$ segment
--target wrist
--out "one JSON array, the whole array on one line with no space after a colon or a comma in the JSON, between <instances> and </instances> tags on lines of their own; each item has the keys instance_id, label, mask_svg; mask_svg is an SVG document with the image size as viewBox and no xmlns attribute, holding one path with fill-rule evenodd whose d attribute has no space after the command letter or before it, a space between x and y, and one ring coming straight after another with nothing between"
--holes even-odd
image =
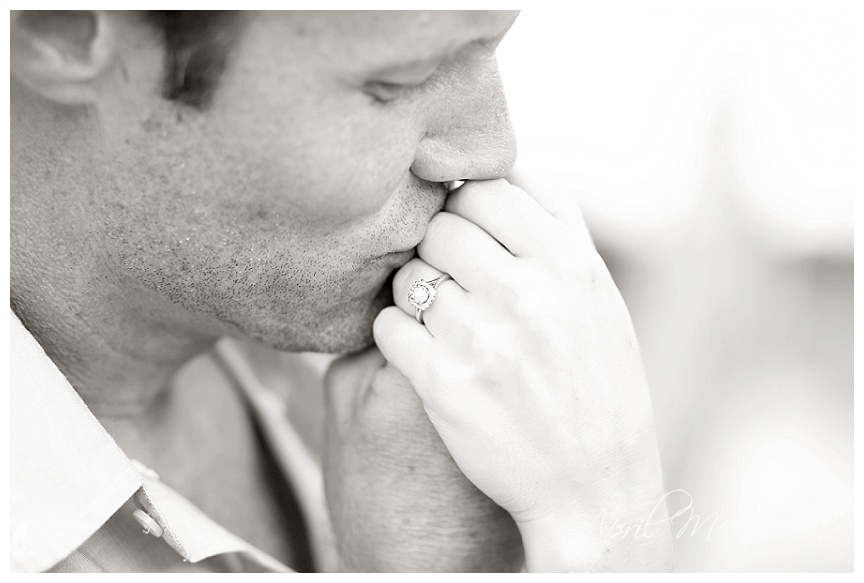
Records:
<instances>
[{"instance_id":1,"label":"wrist","mask_svg":"<svg viewBox=\"0 0 864 583\"><path fill-rule=\"evenodd\" d=\"M597 559L598 551L602 544L602 537L598 528L590 519L574 516L555 515L516 523L522 537L526 572L566 572L577 573L593 571Z\"/></svg>"},{"instance_id":2,"label":"wrist","mask_svg":"<svg viewBox=\"0 0 864 583\"><path fill-rule=\"evenodd\" d=\"M658 457L655 450L653 456L644 451L638 462L632 458L621 466L622 470L595 482L591 493L583 489L554 511L528 520L517 521L525 551L526 569L530 572L638 572L671 570L673 566L672 534Z\"/></svg>"},{"instance_id":3,"label":"wrist","mask_svg":"<svg viewBox=\"0 0 864 583\"><path fill-rule=\"evenodd\" d=\"M531 572L644 572L670 571L673 567L673 552L671 531L664 502L661 497L651 508L645 507L641 508L643 515L636 518L624 518L633 514L631 509L596 508L579 516L565 515L544 518L518 524L524 547L526 571Z\"/></svg>"}]
</instances>

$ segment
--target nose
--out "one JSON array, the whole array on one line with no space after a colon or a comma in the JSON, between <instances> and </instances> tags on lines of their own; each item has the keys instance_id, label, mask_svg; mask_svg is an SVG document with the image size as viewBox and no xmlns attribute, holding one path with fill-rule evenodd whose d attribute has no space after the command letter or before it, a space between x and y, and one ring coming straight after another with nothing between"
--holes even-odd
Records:
<instances>
[{"instance_id":1,"label":"nose","mask_svg":"<svg viewBox=\"0 0 864 583\"><path fill-rule=\"evenodd\" d=\"M516 141L496 61L487 56L461 68L458 75L442 85L434 113L430 118L425 137L419 142L411 172L419 178L433 182L447 182L461 180L484 180L504 177L513 167L516 157Z\"/></svg>"}]
</instances>

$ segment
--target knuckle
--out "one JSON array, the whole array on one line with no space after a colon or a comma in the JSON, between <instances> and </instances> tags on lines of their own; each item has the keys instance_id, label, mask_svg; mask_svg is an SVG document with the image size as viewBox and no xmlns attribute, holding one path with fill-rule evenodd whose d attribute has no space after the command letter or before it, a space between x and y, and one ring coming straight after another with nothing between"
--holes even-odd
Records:
<instances>
[{"instance_id":1,"label":"knuckle","mask_svg":"<svg viewBox=\"0 0 864 583\"><path fill-rule=\"evenodd\" d=\"M608 273L606 265L602 257L593 246L589 246L580 251L578 260L576 263L578 269L577 273L583 282L591 283L592 285L596 284L599 279Z\"/></svg>"},{"instance_id":2,"label":"knuckle","mask_svg":"<svg viewBox=\"0 0 864 583\"><path fill-rule=\"evenodd\" d=\"M398 346L399 320L401 317L402 310L396 306L389 306L381 311L376 317L373 323L373 337L377 346L385 357L388 357L394 346Z\"/></svg>"},{"instance_id":3,"label":"knuckle","mask_svg":"<svg viewBox=\"0 0 864 583\"><path fill-rule=\"evenodd\" d=\"M446 239L448 231L452 228L452 221L453 215L445 211L438 213L432 217L427 226L426 234L423 241L424 243L428 240Z\"/></svg>"},{"instance_id":4,"label":"knuckle","mask_svg":"<svg viewBox=\"0 0 864 583\"><path fill-rule=\"evenodd\" d=\"M495 179L497 180L492 180L485 183L487 187L485 193L490 198L497 199L508 198L512 198L515 190L518 195L519 189L505 180L506 179Z\"/></svg>"},{"instance_id":5,"label":"knuckle","mask_svg":"<svg viewBox=\"0 0 864 583\"><path fill-rule=\"evenodd\" d=\"M505 380L518 378L518 368L516 364L519 360L513 352L518 343L507 326L500 326L491 330L492 334L485 338L481 353L479 371L486 371L490 378L484 383L489 389L498 389Z\"/></svg>"},{"instance_id":6,"label":"knuckle","mask_svg":"<svg viewBox=\"0 0 864 583\"><path fill-rule=\"evenodd\" d=\"M407 291L415 280L417 261L416 259L413 259L404 265L395 273L393 281L393 294L398 297L398 295Z\"/></svg>"},{"instance_id":7,"label":"knuckle","mask_svg":"<svg viewBox=\"0 0 864 583\"><path fill-rule=\"evenodd\" d=\"M552 254L550 263L554 273L559 277L578 284L592 283L602 274L607 271L605 263L593 244L587 242L576 233L569 230L550 235L556 239L559 251Z\"/></svg>"},{"instance_id":8,"label":"knuckle","mask_svg":"<svg viewBox=\"0 0 864 583\"><path fill-rule=\"evenodd\" d=\"M564 251L563 256L570 255L581 252L582 248L586 246L585 239L578 234L574 229L568 226L563 223L557 222L549 231L548 235L555 245Z\"/></svg>"},{"instance_id":9,"label":"knuckle","mask_svg":"<svg viewBox=\"0 0 864 583\"><path fill-rule=\"evenodd\" d=\"M494 288L490 290L494 297L496 302L505 308L508 312L519 311L524 304L526 288L530 290L532 283L530 279L522 279L520 285L514 285L507 273L502 274L496 273L493 275L496 284Z\"/></svg>"},{"instance_id":10,"label":"knuckle","mask_svg":"<svg viewBox=\"0 0 864 583\"><path fill-rule=\"evenodd\" d=\"M428 224L425 236L418 247L418 254L421 258L434 263L436 258L451 254L462 238L460 234L459 218L454 214L447 212L440 212L433 217Z\"/></svg>"},{"instance_id":11,"label":"knuckle","mask_svg":"<svg viewBox=\"0 0 864 583\"><path fill-rule=\"evenodd\" d=\"M376 317L373 322L373 336L377 344L381 345L381 340L388 338L388 333L390 326L390 308L388 307L381 311Z\"/></svg>"},{"instance_id":12,"label":"knuckle","mask_svg":"<svg viewBox=\"0 0 864 583\"><path fill-rule=\"evenodd\" d=\"M473 199L480 197L485 198L506 193L508 189L515 188L503 178L478 181L467 181L459 190L459 196L464 199L469 198Z\"/></svg>"},{"instance_id":13,"label":"knuckle","mask_svg":"<svg viewBox=\"0 0 864 583\"><path fill-rule=\"evenodd\" d=\"M475 405L489 383L488 375L481 374L482 367L475 358L470 361L463 359L454 362L438 375L435 392L425 401L428 406L439 414L451 424L466 425L476 422L478 409Z\"/></svg>"}]
</instances>

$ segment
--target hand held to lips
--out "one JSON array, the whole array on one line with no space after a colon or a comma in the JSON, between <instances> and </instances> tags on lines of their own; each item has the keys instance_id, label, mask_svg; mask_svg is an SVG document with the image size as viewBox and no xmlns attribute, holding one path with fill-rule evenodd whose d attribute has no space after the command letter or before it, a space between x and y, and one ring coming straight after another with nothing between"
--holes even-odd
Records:
<instances>
[{"instance_id":1,"label":"hand held to lips","mask_svg":"<svg viewBox=\"0 0 864 583\"><path fill-rule=\"evenodd\" d=\"M622 523L644 519L662 497L662 485L650 399L633 328L626 307L590 237L573 195L555 191L524 175L505 180L469 181L451 193L443 210L432 219L415 258L400 269L393 281L396 305L379 313L373 333L384 357L411 380L431 420L460 469L481 490L512 515L522 531L528 569L650 569L667 567L672 545L667 531L657 526L659 535L639 542L604 540L593 521L602 510ZM597 561L598 545L611 550Z\"/></svg>"}]
</instances>

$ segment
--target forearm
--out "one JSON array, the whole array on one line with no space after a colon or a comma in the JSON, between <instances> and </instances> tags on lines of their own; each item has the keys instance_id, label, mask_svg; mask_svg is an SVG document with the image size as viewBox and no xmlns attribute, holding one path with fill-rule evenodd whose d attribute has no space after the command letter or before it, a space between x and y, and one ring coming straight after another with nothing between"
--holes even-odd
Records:
<instances>
[{"instance_id":1,"label":"forearm","mask_svg":"<svg viewBox=\"0 0 864 583\"><path fill-rule=\"evenodd\" d=\"M399 513L396 508L370 518L365 511L344 522L337 532L342 570L349 572L510 572L519 571L524 563L520 535L510 516L492 503L477 505L475 500L468 506L464 500L453 505L454 511L446 511L436 516L412 517L410 509Z\"/></svg>"},{"instance_id":2,"label":"forearm","mask_svg":"<svg viewBox=\"0 0 864 583\"><path fill-rule=\"evenodd\" d=\"M419 452L394 454L385 474L381 470L380 448L377 463L371 466L360 457L351 465L350 482L328 493L333 523L344 570L368 572L504 572L521 570L523 555L520 534L510 515L465 480L457 466L443 468L440 462L431 469ZM428 429L423 427L416 430L422 432Z\"/></svg>"},{"instance_id":3,"label":"forearm","mask_svg":"<svg viewBox=\"0 0 864 583\"><path fill-rule=\"evenodd\" d=\"M324 475L328 506L344 570L371 572L389 571L410 572L436 571L473 572L517 571L521 568L523 555L519 531L510 516L471 483L455 463L428 418L421 401L405 377L391 367L376 369L375 353L344 361L333 367L328 378L331 389L331 421L328 427L327 456ZM356 401L341 402L338 398L347 396L352 382L373 388ZM364 362L374 368L370 379L364 373Z\"/></svg>"}]
</instances>

